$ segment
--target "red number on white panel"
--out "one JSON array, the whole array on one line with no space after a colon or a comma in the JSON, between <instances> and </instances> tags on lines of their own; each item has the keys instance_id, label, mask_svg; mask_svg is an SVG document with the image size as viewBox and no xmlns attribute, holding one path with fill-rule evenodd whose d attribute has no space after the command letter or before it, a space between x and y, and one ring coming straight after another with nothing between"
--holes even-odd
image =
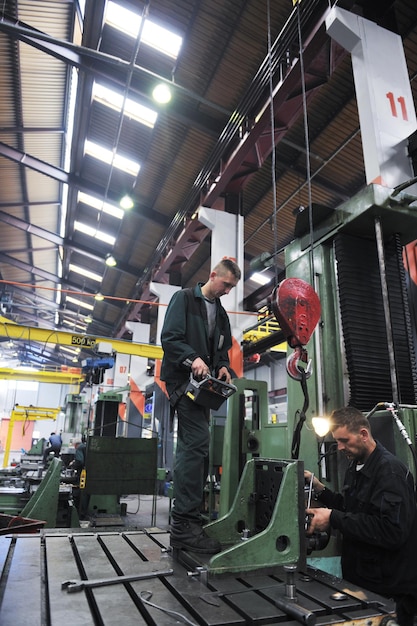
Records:
<instances>
[{"instance_id":1,"label":"red number on white panel","mask_svg":"<svg viewBox=\"0 0 417 626\"><path fill-rule=\"evenodd\" d=\"M397 106L397 101L400 106L401 116L404 121L408 121L408 114L405 99L402 95L396 99L392 92L388 92L386 95L389 101L392 115L395 117L398 117Z\"/></svg>"}]
</instances>

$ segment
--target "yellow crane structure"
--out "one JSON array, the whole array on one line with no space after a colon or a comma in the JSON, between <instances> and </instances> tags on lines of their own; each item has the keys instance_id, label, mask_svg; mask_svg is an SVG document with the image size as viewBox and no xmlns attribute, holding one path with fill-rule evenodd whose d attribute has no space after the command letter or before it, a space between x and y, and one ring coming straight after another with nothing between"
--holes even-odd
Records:
<instances>
[{"instance_id":1,"label":"yellow crane structure","mask_svg":"<svg viewBox=\"0 0 417 626\"><path fill-rule=\"evenodd\" d=\"M66 371L58 369L24 370L13 368L0 368L0 380L29 381L48 383L53 383L73 385L78 385L85 380L85 376L81 373L81 368L71 368Z\"/></svg>"},{"instance_id":2,"label":"yellow crane structure","mask_svg":"<svg viewBox=\"0 0 417 626\"><path fill-rule=\"evenodd\" d=\"M161 346L150 344L145 344L129 341L111 338L104 338L90 335L71 333L71 332L18 325L5 319L0 316L0 336L8 338L10 340L19 340L39 342L46 346L49 344L70 346L76 348L92 349L99 343L111 343L112 350L118 353L127 354L153 359L162 358L163 351Z\"/></svg>"},{"instance_id":3,"label":"yellow crane structure","mask_svg":"<svg viewBox=\"0 0 417 626\"><path fill-rule=\"evenodd\" d=\"M12 441L13 430L14 426L17 421L34 421L46 419L56 420L61 410L60 408L50 408L27 406L22 406L16 405L12 411L10 417L6 441L3 464L3 468L8 467L10 450Z\"/></svg>"}]
</instances>

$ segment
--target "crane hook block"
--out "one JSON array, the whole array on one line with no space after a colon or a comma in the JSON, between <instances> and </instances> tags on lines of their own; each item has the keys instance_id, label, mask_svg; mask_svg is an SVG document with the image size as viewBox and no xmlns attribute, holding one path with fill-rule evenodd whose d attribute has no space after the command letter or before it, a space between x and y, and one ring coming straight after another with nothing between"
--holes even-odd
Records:
<instances>
[{"instance_id":1,"label":"crane hook block","mask_svg":"<svg viewBox=\"0 0 417 626\"><path fill-rule=\"evenodd\" d=\"M321 312L321 306L318 296L310 284L298 278L289 278L283 280L274 290L272 296L272 311L286 336L288 345L293 348L300 346L305 346L308 342L320 318Z\"/></svg>"}]
</instances>

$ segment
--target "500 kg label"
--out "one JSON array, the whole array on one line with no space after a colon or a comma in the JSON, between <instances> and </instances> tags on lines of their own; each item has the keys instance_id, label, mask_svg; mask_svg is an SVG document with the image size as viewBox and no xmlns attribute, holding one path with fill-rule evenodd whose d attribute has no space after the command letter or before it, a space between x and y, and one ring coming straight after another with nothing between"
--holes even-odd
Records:
<instances>
[{"instance_id":1,"label":"500 kg label","mask_svg":"<svg viewBox=\"0 0 417 626\"><path fill-rule=\"evenodd\" d=\"M94 346L96 342L95 338L83 336L78 336L76 335L71 337L71 345L81 346L92 347Z\"/></svg>"}]
</instances>

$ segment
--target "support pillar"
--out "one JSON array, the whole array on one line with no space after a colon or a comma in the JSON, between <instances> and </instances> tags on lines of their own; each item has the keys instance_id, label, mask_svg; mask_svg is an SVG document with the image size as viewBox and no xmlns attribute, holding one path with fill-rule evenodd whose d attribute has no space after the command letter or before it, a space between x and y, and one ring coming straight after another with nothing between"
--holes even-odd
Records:
<instances>
[{"instance_id":1,"label":"support pillar","mask_svg":"<svg viewBox=\"0 0 417 626\"><path fill-rule=\"evenodd\" d=\"M362 139L367 184L374 183L393 188L414 177L411 160L408 155L408 138L417 128L416 115L402 41L400 36L379 26L375 23L342 9L333 7L326 21L327 31L330 36L351 53ZM406 192L417 195L417 185L408 188Z\"/></svg>"}]
</instances>

